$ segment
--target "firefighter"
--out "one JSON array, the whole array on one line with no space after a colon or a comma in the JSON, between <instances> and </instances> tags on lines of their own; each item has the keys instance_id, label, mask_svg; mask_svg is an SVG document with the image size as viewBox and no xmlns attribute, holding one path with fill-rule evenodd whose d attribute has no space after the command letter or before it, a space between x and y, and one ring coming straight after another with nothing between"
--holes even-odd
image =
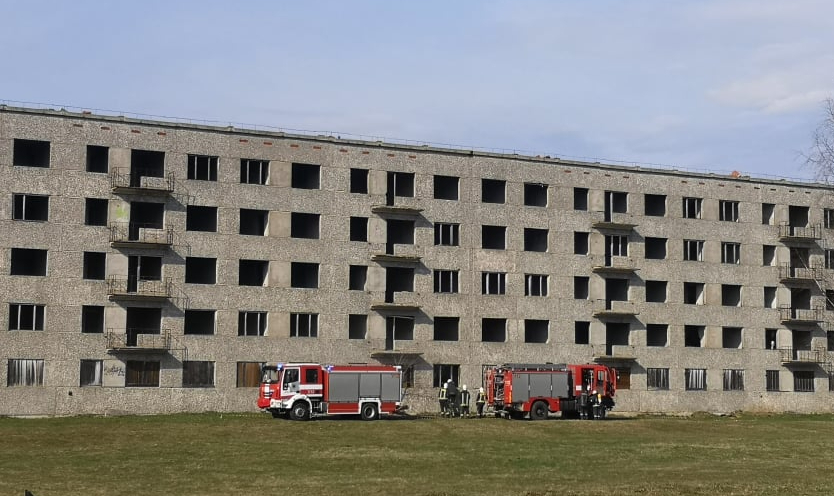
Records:
<instances>
[{"instance_id":1,"label":"firefighter","mask_svg":"<svg viewBox=\"0 0 834 496\"><path fill-rule=\"evenodd\" d=\"M467 385L463 385L460 394L460 417L470 417L470 393L467 389Z\"/></svg>"},{"instance_id":2,"label":"firefighter","mask_svg":"<svg viewBox=\"0 0 834 496\"><path fill-rule=\"evenodd\" d=\"M449 410L449 403L447 395L447 383L444 383L440 389L438 397L439 401L440 409L440 416L446 416Z\"/></svg>"},{"instance_id":3,"label":"firefighter","mask_svg":"<svg viewBox=\"0 0 834 496\"><path fill-rule=\"evenodd\" d=\"M602 407L601 400L601 394L594 390L591 397L592 411L592 419L597 420L601 418L600 411Z\"/></svg>"},{"instance_id":4,"label":"firefighter","mask_svg":"<svg viewBox=\"0 0 834 496\"><path fill-rule=\"evenodd\" d=\"M583 385L579 401L580 419L585 420L589 419L589 406L590 400L587 388Z\"/></svg>"},{"instance_id":5,"label":"firefighter","mask_svg":"<svg viewBox=\"0 0 834 496\"><path fill-rule=\"evenodd\" d=\"M459 398L458 390L454 382L450 378L447 382L447 393L449 412L449 417L457 417L459 414L460 396Z\"/></svg>"},{"instance_id":6,"label":"firefighter","mask_svg":"<svg viewBox=\"0 0 834 496\"><path fill-rule=\"evenodd\" d=\"M486 396L483 387L480 387L476 398L476 404L477 414L480 419L484 416L484 408L486 401Z\"/></svg>"}]
</instances>

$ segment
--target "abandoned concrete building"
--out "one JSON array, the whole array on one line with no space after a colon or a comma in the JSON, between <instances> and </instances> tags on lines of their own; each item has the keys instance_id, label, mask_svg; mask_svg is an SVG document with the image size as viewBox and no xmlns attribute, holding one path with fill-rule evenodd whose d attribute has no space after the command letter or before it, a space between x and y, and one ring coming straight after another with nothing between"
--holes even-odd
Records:
<instances>
[{"instance_id":1,"label":"abandoned concrete building","mask_svg":"<svg viewBox=\"0 0 834 496\"><path fill-rule=\"evenodd\" d=\"M400 364L405 371L406 401L414 411L435 411L436 386L450 377L471 387L481 386L484 366L509 362L606 363L618 369L617 411L644 412L738 411L834 411L834 245L834 197L824 184L572 161L557 158L494 153L53 110L0 106L0 241L0 321L9 325L0 332L0 415L54 415L254 410L261 364L292 361Z\"/></svg>"}]
</instances>

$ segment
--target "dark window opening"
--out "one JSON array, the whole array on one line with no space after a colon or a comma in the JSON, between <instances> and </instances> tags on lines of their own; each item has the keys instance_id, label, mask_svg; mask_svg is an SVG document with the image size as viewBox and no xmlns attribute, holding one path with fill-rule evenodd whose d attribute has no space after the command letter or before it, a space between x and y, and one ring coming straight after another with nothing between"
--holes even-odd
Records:
<instances>
[{"instance_id":1,"label":"dark window opening","mask_svg":"<svg viewBox=\"0 0 834 496\"><path fill-rule=\"evenodd\" d=\"M459 275L458 271L454 270L440 270L434 269L434 293L458 293L459 291L458 283Z\"/></svg>"},{"instance_id":2,"label":"dark window opening","mask_svg":"<svg viewBox=\"0 0 834 496\"><path fill-rule=\"evenodd\" d=\"M771 329L765 329L765 349L774 350L776 349L777 337L777 329Z\"/></svg>"},{"instance_id":3,"label":"dark window opening","mask_svg":"<svg viewBox=\"0 0 834 496\"><path fill-rule=\"evenodd\" d=\"M776 266L776 246L772 245L762 245L762 262L763 266Z\"/></svg>"},{"instance_id":4,"label":"dark window opening","mask_svg":"<svg viewBox=\"0 0 834 496\"><path fill-rule=\"evenodd\" d=\"M386 270L386 283L385 302L390 303L394 303L394 292L414 292L414 268L388 267Z\"/></svg>"},{"instance_id":5,"label":"dark window opening","mask_svg":"<svg viewBox=\"0 0 834 496\"><path fill-rule=\"evenodd\" d=\"M667 252L667 238L646 237L644 242L645 250L645 259L665 259Z\"/></svg>"},{"instance_id":6,"label":"dark window opening","mask_svg":"<svg viewBox=\"0 0 834 496\"><path fill-rule=\"evenodd\" d=\"M355 290L364 291L366 286L367 278L367 266L351 265L349 267L349 290Z\"/></svg>"},{"instance_id":7,"label":"dark window opening","mask_svg":"<svg viewBox=\"0 0 834 496\"><path fill-rule=\"evenodd\" d=\"M655 281L647 280L645 282L646 298L646 302L657 302L661 303L666 302L667 296L667 281Z\"/></svg>"},{"instance_id":8,"label":"dark window opening","mask_svg":"<svg viewBox=\"0 0 834 496\"><path fill-rule=\"evenodd\" d=\"M664 324L647 324L646 328L647 338L647 346L652 347L664 347L668 346L668 325Z\"/></svg>"},{"instance_id":9,"label":"dark window opening","mask_svg":"<svg viewBox=\"0 0 834 496\"><path fill-rule=\"evenodd\" d=\"M666 195L646 194L645 197L645 216L655 216L664 217L666 214Z\"/></svg>"},{"instance_id":10,"label":"dark window opening","mask_svg":"<svg viewBox=\"0 0 834 496\"><path fill-rule=\"evenodd\" d=\"M245 184L265 185L268 184L269 174L269 161L265 160L247 159L241 159L240 164L240 183Z\"/></svg>"},{"instance_id":11,"label":"dark window opening","mask_svg":"<svg viewBox=\"0 0 834 496\"><path fill-rule=\"evenodd\" d=\"M579 255L587 255L589 251L589 232L574 232L574 254Z\"/></svg>"},{"instance_id":12,"label":"dark window opening","mask_svg":"<svg viewBox=\"0 0 834 496\"><path fill-rule=\"evenodd\" d=\"M482 342L506 342L506 319L498 318L482 318Z\"/></svg>"},{"instance_id":13,"label":"dark window opening","mask_svg":"<svg viewBox=\"0 0 834 496\"><path fill-rule=\"evenodd\" d=\"M394 197L414 197L414 181L415 177L414 173L396 172L387 172L387 188L386 199L388 205L394 205Z\"/></svg>"},{"instance_id":14,"label":"dark window opening","mask_svg":"<svg viewBox=\"0 0 834 496\"><path fill-rule=\"evenodd\" d=\"M779 374L779 370L766 370L766 391L770 391L772 392L776 391L780 391Z\"/></svg>"},{"instance_id":15,"label":"dark window opening","mask_svg":"<svg viewBox=\"0 0 834 496\"><path fill-rule=\"evenodd\" d=\"M318 288L319 270L319 264L313 263L291 262L291 287L296 288L300 288L313 289Z\"/></svg>"},{"instance_id":16,"label":"dark window opening","mask_svg":"<svg viewBox=\"0 0 834 496\"><path fill-rule=\"evenodd\" d=\"M217 181L217 175L218 157L214 156L194 155L188 154L187 163L188 168L187 173L187 179L192 180Z\"/></svg>"},{"instance_id":17,"label":"dark window opening","mask_svg":"<svg viewBox=\"0 0 834 496\"><path fill-rule=\"evenodd\" d=\"M182 387L201 388L207 388L214 387L215 383L215 362L209 361L183 361L182 382Z\"/></svg>"},{"instance_id":18,"label":"dark window opening","mask_svg":"<svg viewBox=\"0 0 834 496\"><path fill-rule=\"evenodd\" d=\"M265 210L244 209L240 209L240 222L239 233L242 235L266 236L267 232L269 212Z\"/></svg>"},{"instance_id":19,"label":"dark window opening","mask_svg":"<svg viewBox=\"0 0 834 496\"><path fill-rule=\"evenodd\" d=\"M162 257L154 256L128 256L128 292L135 292L137 281L158 281L162 279Z\"/></svg>"},{"instance_id":20,"label":"dark window opening","mask_svg":"<svg viewBox=\"0 0 834 496\"><path fill-rule=\"evenodd\" d=\"M459 377L460 371L459 372L460 366L455 364L434 364L433 369L433 387L438 388L445 384L450 378L456 385L460 383Z\"/></svg>"},{"instance_id":21,"label":"dark window opening","mask_svg":"<svg viewBox=\"0 0 834 496\"><path fill-rule=\"evenodd\" d=\"M291 187L299 189L320 189L320 172L321 166L310 164L292 163L292 169Z\"/></svg>"},{"instance_id":22,"label":"dark window opening","mask_svg":"<svg viewBox=\"0 0 834 496\"><path fill-rule=\"evenodd\" d=\"M161 332L162 312L162 308L127 307L126 312L126 342L127 346L137 346L139 334L159 335Z\"/></svg>"},{"instance_id":23,"label":"dark window opening","mask_svg":"<svg viewBox=\"0 0 834 496\"><path fill-rule=\"evenodd\" d=\"M482 294L487 295L502 295L506 293L506 273L498 272L482 272Z\"/></svg>"},{"instance_id":24,"label":"dark window opening","mask_svg":"<svg viewBox=\"0 0 834 496\"><path fill-rule=\"evenodd\" d=\"M684 240L684 260L689 261L703 261L703 254L704 240Z\"/></svg>"},{"instance_id":25,"label":"dark window opening","mask_svg":"<svg viewBox=\"0 0 834 496\"><path fill-rule=\"evenodd\" d=\"M685 347L704 347L705 328L704 326L690 325L684 325L684 335Z\"/></svg>"},{"instance_id":26,"label":"dark window opening","mask_svg":"<svg viewBox=\"0 0 834 496\"><path fill-rule=\"evenodd\" d=\"M106 253L96 252L83 252L83 268L82 272L83 279L96 280L104 280L106 273Z\"/></svg>"},{"instance_id":27,"label":"dark window opening","mask_svg":"<svg viewBox=\"0 0 834 496\"><path fill-rule=\"evenodd\" d=\"M704 283L684 282L684 304L704 305Z\"/></svg>"},{"instance_id":28,"label":"dark window opening","mask_svg":"<svg viewBox=\"0 0 834 496\"><path fill-rule=\"evenodd\" d=\"M395 350L397 341L413 341L414 321L413 317L391 316L386 318L386 337L385 350Z\"/></svg>"},{"instance_id":29,"label":"dark window opening","mask_svg":"<svg viewBox=\"0 0 834 496\"><path fill-rule=\"evenodd\" d=\"M290 316L290 337L308 337L313 338L317 337L318 321L318 314L298 313L292 313Z\"/></svg>"},{"instance_id":30,"label":"dark window opening","mask_svg":"<svg viewBox=\"0 0 834 496\"><path fill-rule=\"evenodd\" d=\"M719 221L738 222L739 220L739 201L733 201L719 200Z\"/></svg>"},{"instance_id":31,"label":"dark window opening","mask_svg":"<svg viewBox=\"0 0 834 496\"><path fill-rule=\"evenodd\" d=\"M742 301L741 298L741 285L732 285L722 284L721 288L722 292L722 306L741 306Z\"/></svg>"},{"instance_id":32,"label":"dark window opening","mask_svg":"<svg viewBox=\"0 0 834 496\"><path fill-rule=\"evenodd\" d=\"M548 246L548 230L546 229L524 228L524 251L535 252L547 252Z\"/></svg>"},{"instance_id":33,"label":"dark window opening","mask_svg":"<svg viewBox=\"0 0 834 496\"><path fill-rule=\"evenodd\" d=\"M348 324L348 339L364 340L366 338L367 328L367 315L357 314L350 314Z\"/></svg>"},{"instance_id":34,"label":"dark window opening","mask_svg":"<svg viewBox=\"0 0 834 496\"><path fill-rule=\"evenodd\" d=\"M574 210L581 211L587 211L588 207L589 189L587 188L574 188Z\"/></svg>"},{"instance_id":35,"label":"dark window opening","mask_svg":"<svg viewBox=\"0 0 834 496\"><path fill-rule=\"evenodd\" d=\"M35 276L46 276L47 270L47 250L37 249L11 248L11 268L10 275Z\"/></svg>"},{"instance_id":36,"label":"dark window opening","mask_svg":"<svg viewBox=\"0 0 834 496\"><path fill-rule=\"evenodd\" d=\"M453 200L455 201L459 199L459 177L450 176L434 175L434 198L444 200Z\"/></svg>"},{"instance_id":37,"label":"dark window opening","mask_svg":"<svg viewBox=\"0 0 834 496\"><path fill-rule=\"evenodd\" d=\"M611 221L613 213L627 213L628 209L628 194L624 192L606 191L604 199L605 203L604 210L604 217L605 221Z\"/></svg>"},{"instance_id":38,"label":"dark window opening","mask_svg":"<svg viewBox=\"0 0 834 496\"><path fill-rule=\"evenodd\" d=\"M104 306L83 305L81 311L81 333L91 333L100 334L104 332L105 312Z\"/></svg>"},{"instance_id":39,"label":"dark window opening","mask_svg":"<svg viewBox=\"0 0 834 496\"><path fill-rule=\"evenodd\" d=\"M443 223L435 223L434 226L435 246L459 246L460 239L459 232L460 228L459 224Z\"/></svg>"},{"instance_id":40,"label":"dark window opening","mask_svg":"<svg viewBox=\"0 0 834 496\"><path fill-rule=\"evenodd\" d=\"M547 343L549 335L549 321L545 320L538 320L526 319L524 323L525 328L524 343Z\"/></svg>"},{"instance_id":41,"label":"dark window opening","mask_svg":"<svg viewBox=\"0 0 834 496\"><path fill-rule=\"evenodd\" d=\"M104 146L87 145L86 150L86 171L94 173L108 173L109 167L109 148Z\"/></svg>"},{"instance_id":42,"label":"dark window opening","mask_svg":"<svg viewBox=\"0 0 834 496\"><path fill-rule=\"evenodd\" d=\"M504 250L506 247L506 226L498 226L482 225L482 249L489 249Z\"/></svg>"},{"instance_id":43,"label":"dark window opening","mask_svg":"<svg viewBox=\"0 0 834 496\"><path fill-rule=\"evenodd\" d=\"M186 212L186 231L217 232L217 207L207 206L196 206L188 205Z\"/></svg>"},{"instance_id":44,"label":"dark window opening","mask_svg":"<svg viewBox=\"0 0 834 496\"><path fill-rule=\"evenodd\" d=\"M767 203L762 203L762 225L775 225L775 204Z\"/></svg>"},{"instance_id":45,"label":"dark window opening","mask_svg":"<svg viewBox=\"0 0 834 496\"><path fill-rule=\"evenodd\" d=\"M702 199L700 198L685 197L682 201L683 203L683 209L682 218L701 219Z\"/></svg>"},{"instance_id":46,"label":"dark window opening","mask_svg":"<svg viewBox=\"0 0 834 496\"><path fill-rule=\"evenodd\" d=\"M722 347L726 349L738 349L742 348L742 328L736 327L722 327Z\"/></svg>"},{"instance_id":47,"label":"dark window opening","mask_svg":"<svg viewBox=\"0 0 834 496\"><path fill-rule=\"evenodd\" d=\"M527 206L546 207L548 200L548 184L524 183L524 205Z\"/></svg>"},{"instance_id":48,"label":"dark window opening","mask_svg":"<svg viewBox=\"0 0 834 496\"><path fill-rule=\"evenodd\" d=\"M460 317L434 317L434 323L433 340L438 341L459 341L459 327Z\"/></svg>"},{"instance_id":49,"label":"dark window opening","mask_svg":"<svg viewBox=\"0 0 834 496\"><path fill-rule=\"evenodd\" d=\"M590 332L590 322L584 321L575 321L574 340L574 344L585 345L589 344Z\"/></svg>"},{"instance_id":50,"label":"dark window opening","mask_svg":"<svg viewBox=\"0 0 834 496\"><path fill-rule=\"evenodd\" d=\"M350 168L350 193L364 194L368 194L368 184L369 170L366 169Z\"/></svg>"},{"instance_id":51,"label":"dark window opening","mask_svg":"<svg viewBox=\"0 0 834 496\"><path fill-rule=\"evenodd\" d=\"M11 303L9 306L9 331L40 331L44 330L44 322L45 306L34 304L23 304Z\"/></svg>"},{"instance_id":52,"label":"dark window opening","mask_svg":"<svg viewBox=\"0 0 834 496\"><path fill-rule=\"evenodd\" d=\"M266 285L269 266L269 262L262 260L249 260L241 259L239 262L239 286L264 286Z\"/></svg>"},{"instance_id":53,"label":"dark window opening","mask_svg":"<svg viewBox=\"0 0 834 496\"><path fill-rule=\"evenodd\" d=\"M216 284L216 269L217 263L215 258L191 257L186 257L185 282L196 284Z\"/></svg>"},{"instance_id":54,"label":"dark window opening","mask_svg":"<svg viewBox=\"0 0 834 496\"><path fill-rule=\"evenodd\" d=\"M525 274L525 296L537 296L542 297L548 295L548 282L549 278L548 275L542 274Z\"/></svg>"},{"instance_id":55,"label":"dark window opening","mask_svg":"<svg viewBox=\"0 0 834 496\"><path fill-rule=\"evenodd\" d=\"M131 151L130 187L139 187L143 186L142 177L155 177L160 178L164 177L164 171L165 153L160 151L137 150Z\"/></svg>"},{"instance_id":56,"label":"dark window opening","mask_svg":"<svg viewBox=\"0 0 834 496\"><path fill-rule=\"evenodd\" d=\"M319 239L320 235L320 214L293 212L291 215L291 238L315 239Z\"/></svg>"},{"instance_id":57,"label":"dark window opening","mask_svg":"<svg viewBox=\"0 0 834 496\"><path fill-rule=\"evenodd\" d=\"M394 245L398 244L405 245L414 245L415 222L410 220L401 220L389 219L386 223L386 238L387 244L386 253L394 254Z\"/></svg>"},{"instance_id":58,"label":"dark window opening","mask_svg":"<svg viewBox=\"0 0 834 496\"><path fill-rule=\"evenodd\" d=\"M613 355L613 346L626 346L630 345L630 327L629 323L624 323L608 322L606 325L606 355Z\"/></svg>"},{"instance_id":59,"label":"dark window opening","mask_svg":"<svg viewBox=\"0 0 834 496\"><path fill-rule=\"evenodd\" d=\"M215 310L195 310L187 309L184 314L184 335L215 335L215 322L216 314Z\"/></svg>"},{"instance_id":60,"label":"dark window opening","mask_svg":"<svg viewBox=\"0 0 834 496\"><path fill-rule=\"evenodd\" d=\"M156 361L149 361L127 360L125 366L125 387L159 387L159 382L160 362Z\"/></svg>"},{"instance_id":61,"label":"dark window opening","mask_svg":"<svg viewBox=\"0 0 834 496\"><path fill-rule=\"evenodd\" d=\"M46 141L19 139L15 139L13 146L13 165L18 166L35 167L50 168L50 142Z\"/></svg>"},{"instance_id":62,"label":"dark window opening","mask_svg":"<svg viewBox=\"0 0 834 496\"><path fill-rule=\"evenodd\" d=\"M364 217L350 217L350 241L367 242L368 238L368 218Z\"/></svg>"},{"instance_id":63,"label":"dark window opening","mask_svg":"<svg viewBox=\"0 0 834 496\"><path fill-rule=\"evenodd\" d=\"M84 216L85 220L85 225L92 226L106 226L108 217L108 199L89 198L85 198L85 212Z\"/></svg>"},{"instance_id":64,"label":"dark window opening","mask_svg":"<svg viewBox=\"0 0 834 496\"><path fill-rule=\"evenodd\" d=\"M268 316L267 312L257 311L239 311L238 324L238 336L265 336L267 331Z\"/></svg>"},{"instance_id":65,"label":"dark window opening","mask_svg":"<svg viewBox=\"0 0 834 496\"><path fill-rule=\"evenodd\" d=\"M102 372L103 360L86 360L82 359L80 362L80 371L79 375L80 379L79 384L80 387L91 386L102 386Z\"/></svg>"},{"instance_id":66,"label":"dark window opening","mask_svg":"<svg viewBox=\"0 0 834 496\"><path fill-rule=\"evenodd\" d=\"M606 302L617 301L629 301L629 279L612 278L605 279Z\"/></svg>"},{"instance_id":67,"label":"dark window opening","mask_svg":"<svg viewBox=\"0 0 834 496\"><path fill-rule=\"evenodd\" d=\"M13 212L12 217L14 220L35 221L47 221L49 209L49 196L22 194L13 194Z\"/></svg>"},{"instance_id":68,"label":"dark window opening","mask_svg":"<svg viewBox=\"0 0 834 496\"><path fill-rule=\"evenodd\" d=\"M585 276L574 276L574 299L589 299L589 277Z\"/></svg>"},{"instance_id":69,"label":"dark window opening","mask_svg":"<svg viewBox=\"0 0 834 496\"><path fill-rule=\"evenodd\" d=\"M482 179L481 184L481 199L482 203L487 203L504 204L505 202L506 181L502 180L488 179Z\"/></svg>"},{"instance_id":70,"label":"dark window opening","mask_svg":"<svg viewBox=\"0 0 834 496\"><path fill-rule=\"evenodd\" d=\"M777 291L777 287L772 287L767 286L763 288L764 302L763 301L764 308L770 308L774 309L777 308L777 297L776 299Z\"/></svg>"},{"instance_id":71,"label":"dark window opening","mask_svg":"<svg viewBox=\"0 0 834 496\"><path fill-rule=\"evenodd\" d=\"M161 203L143 202L131 202L130 207L129 240L140 240L140 229L144 228L148 229L163 229L164 221L164 209L165 205Z\"/></svg>"}]
</instances>

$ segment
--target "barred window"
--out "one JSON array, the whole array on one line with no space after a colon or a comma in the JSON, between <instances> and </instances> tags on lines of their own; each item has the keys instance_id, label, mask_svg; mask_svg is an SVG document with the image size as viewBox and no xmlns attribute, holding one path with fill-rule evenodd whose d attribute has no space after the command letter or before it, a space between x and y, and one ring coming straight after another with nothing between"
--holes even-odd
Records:
<instances>
[{"instance_id":1,"label":"barred window","mask_svg":"<svg viewBox=\"0 0 834 496\"><path fill-rule=\"evenodd\" d=\"M740 264L740 244L732 242L722 242L722 263L731 264Z\"/></svg>"},{"instance_id":2,"label":"barred window","mask_svg":"<svg viewBox=\"0 0 834 496\"><path fill-rule=\"evenodd\" d=\"M706 390L706 369L685 369L685 389L690 391L695 390Z\"/></svg>"},{"instance_id":3,"label":"barred window","mask_svg":"<svg viewBox=\"0 0 834 496\"><path fill-rule=\"evenodd\" d=\"M190 155L188 157L188 164L187 179L192 180L217 181L218 156Z\"/></svg>"},{"instance_id":4,"label":"barred window","mask_svg":"<svg viewBox=\"0 0 834 496\"><path fill-rule=\"evenodd\" d=\"M43 331L44 327L44 318L45 306L33 304L19 304L13 303L9 305L9 330L13 331L18 330Z\"/></svg>"},{"instance_id":5,"label":"barred window","mask_svg":"<svg viewBox=\"0 0 834 496\"><path fill-rule=\"evenodd\" d=\"M548 296L548 276L540 274L525 274L525 296Z\"/></svg>"},{"instance_id":6,"label":"barred window","mask_svg":"<svg viewBox=\"0 0 834 496\"><path fill-rule=\"evenodd\" d=\"M44 386L44 360L40 359L8 359L7 386Z\"/></svg>"},{"instance_id":7,"label":"barred window","mask_svg":"<svg viewBox=\"0 0 834 496\"><path fill-rule=\"evenodd\" d=\"M453 223L435 223L434 225L435 245L440 246L459 246L459 235L460 225Z\"/></svg>"},{"instance_id":8,"label":"barred window","mask_svg":"<svg viewBox=\"0 0 834 496\"><path fill-rule=\"evenodd\" d=\"M684 260L691 261L703 261L703 254L704 240L684 240Z\"/></svg>"},{"instance_id":9,"label":"barred window","mask_svg":"<svg viewBox=\"0 0 834 496\"><path fill-rule=\"evenodd\" d=\"M459 272L456 270L442 270L434 269L434 293L459 293Z\"/></svg>"},{"instance_id":10,"label":"barred window","mask_svg":"<svg viewBox=\"0 0 834 496\"><path fill-rule=\"evenodd\" d=\"M318 318L318 314L302 313L294 313L290 315L290 337L317 337Z\"/></svg>"},{"instance_id":11,"label":"barred window","mask_svg":"<svg viewBox=\"0 0 834 496\"><path fill-rule=\"evenodd\" d=\"M739 218L738 215L739 205L739 201L733 201L719 200L719 217L721 221L738 222Z\"/></svg>"},{"instance_id":12,"label":"barred window","mask_svg":"<svg viewBox=\"0 0 834 496\"><path fill-rule=\"evenodd\" d=\"M723 369L723 387L724 391L744 391L744 370L736 369Z\"/></svg>"},{"instance_id":13,"label":"barred window","mask_svg":"<svg viewBox=\"0 0 834 496\"><path fill-rule=\"evenodd\" d=\"M628 256L628 237L624 235L606 235L606 241L607 249L611 256Z\"/></svg>"},{"instance_id":14,"label":"barred window","mask_svg":"<svg viewBox=\"0 0 834 496\"><path fill-rule=\"evenodd\" d=\"M647 386L648 390L669 390L669 368L647 368Z\"/></svg>"},{"instance_id":15,"label":"barred window","mask_svg":"<svg viewBox=\"0 0 834 496\"><path fill-rule=\"evenodd\" d=\"M772 392L776 391L780 391L780 379L779 370L766 370L766 390Z\"/></svg>"},{"instance_id":16,"label":"barred window","mask_svg":"<svg viewBox=\"0 0 834 496\"><path fill-rule=\"evenodd\" d=\"M489 295L503 295L506 291L506 273L494 272L482 272L482 294Z\"/></svg>"},{"instance_id":17,"label":"barred window","mask_svg":"<svg viewBox=\"0 0 834 496\"><path fill-rule=\"evenodd\" d=\"M683 200L683 217L693 219L700 219L701 217L702 199L700 198L685 197Z\"/></svg>"},{"instance_id":18,"label":"barred window","mask_svg":"<svg viewBox=\"0 0 834 496\"><path fill-rule=\"evenodd\" d=\"M814 371L794 371L794 392L814 392Z\"/></svg>"},{"instance_id":19,"label":"barred window","mask_svg":"<svg viewBox=\"0 0 834 496\"><path fill-rule=\"evenodd\" d=\"M253 311L239 311L238 328L238 336L262 336L266 335L267 325L267 312Z\"/></svg>"},{"instance_id":20,"label":"barred window","mask_svg":"<svg viewBox=\"0 0 834 496\"><path fill-rule=\"evenodd\" d=\"M247 184L266 185L269 177L269 161L265 160L241 159L240 174L240 183Z\"/></svg>"}]
</instances>

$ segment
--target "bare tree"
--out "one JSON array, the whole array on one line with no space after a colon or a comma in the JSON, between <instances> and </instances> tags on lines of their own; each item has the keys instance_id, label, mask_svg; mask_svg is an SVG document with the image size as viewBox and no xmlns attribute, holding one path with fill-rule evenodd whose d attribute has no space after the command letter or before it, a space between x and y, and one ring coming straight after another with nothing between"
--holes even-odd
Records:
<instances>
[{"instance_id":1,"label":"bare tree","mask_svg":"<svg viewBox=\"0 0 834 496\"><path fill-rule=\"evenodd\" d=\"M813 135L813 144L809 153L804 154L806 165L812 169L816 180L829 184L834 183L834 99L830 98L825 101L825 114L824 118L815 131Z\"/></svg>"}]
</instances>

